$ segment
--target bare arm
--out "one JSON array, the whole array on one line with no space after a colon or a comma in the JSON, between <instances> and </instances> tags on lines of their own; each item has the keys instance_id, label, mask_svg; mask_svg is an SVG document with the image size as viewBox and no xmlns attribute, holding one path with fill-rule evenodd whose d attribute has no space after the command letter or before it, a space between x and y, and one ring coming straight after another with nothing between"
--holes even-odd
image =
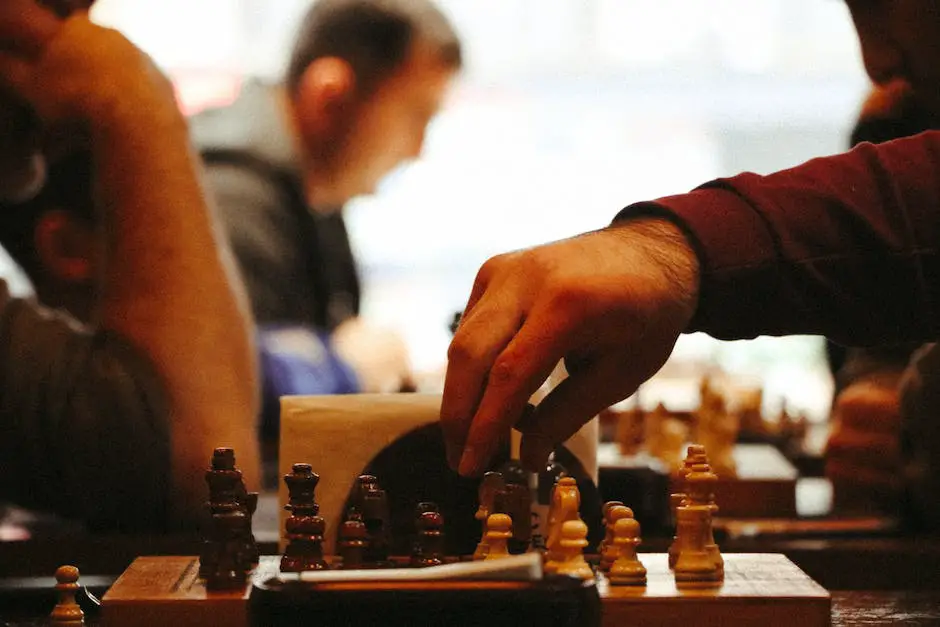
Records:
<instances>
[{"instance_id":1,"label":"bare arm","mask_svg":"<svg viewBox=\"0 0 940 627\"><path fill-rule=\"evenodd\" d=\"M3 60L4 76L16 91L32 104L47 125L79 124L87 130L96 166L96 189L107 236L97 320L103 329L123 336L150 358L166 389L170 404L171 480L173 519L190 522L205 501L203 473L213 446L233 446L249 482L259 476L255 431L257 379L246 303L199 178L197 159L190 149L186 124L175 103L170 85L147 58L116 32L95 26L80 15L45 30L32 56ZM36 21L49 19L37 14Z\"/></svg>"}]
</instances>

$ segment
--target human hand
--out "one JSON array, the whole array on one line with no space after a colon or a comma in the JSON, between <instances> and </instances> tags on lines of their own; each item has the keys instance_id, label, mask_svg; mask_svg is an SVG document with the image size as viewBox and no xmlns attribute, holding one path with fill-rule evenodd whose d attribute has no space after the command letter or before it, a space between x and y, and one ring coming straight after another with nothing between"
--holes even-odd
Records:
<instances>
[{"instance_id":1,"label":"human hand","mask_svg":"<svg viewBox=\"0 0 940 627\"><path fill-rule=\"evenodd\" d=\"M0 195L13 198L41 178L41 152L58 152L69 149L62 143L75 141L89 126L106 125L118 114L163 103L168 110L176 106L170 85L147 57L125 38L115 31L92 24L84 11L76 11L68 20L58 17L71 10L88 7L88 0L48 0L49 9L32 0L5 0L0 7L0 157Z\"/></svg>"},{"instance_id":2,"label":"human hand","mask_svg":"<svg viewBox=\"0 0 940 627\"><path fill-rule=\"evenodd\" d=\"M523 464L533 469L543 465L554 445L568 438L597 413L630 395L665 363L680 333L686 328L697 306L698 262L682 232L666 220L644 219L622 223L577 237L492 258L479 271L465 312L450 347L441 414L450 465L466 476L480 473L509 429L515 425L523 434L521 455ZM527 402L563 358L570 374L533 411L526 411Z\"/></svg>"},{"instance_id":3,"label":"human hand","mask_svg":"<svg viewBox=\"0 0 940 627\"><path fill-rule=\"evenodd\" d=\"M872 379L867 379L851 384L840 393L834 404L832 417L833 423L825 454L825 474L833 484L836 509L867 512L895 508L903 488L901 468L900 439L901 423L897 375Z\"/></svg>"},{"instance_id":4,"label":"human hand","mask_svg":"<svg viewBox=\"0 0 940 627\"><path fill-rule=\"evenodd\" d=\"M401 336L393 330L372 325L357 317L343 322L334 332L331 337L331 342L337 353L355 372L362 391L372 393L398 392L412 382L413 378L407 346Z\"/></svg>"}]
</instances>

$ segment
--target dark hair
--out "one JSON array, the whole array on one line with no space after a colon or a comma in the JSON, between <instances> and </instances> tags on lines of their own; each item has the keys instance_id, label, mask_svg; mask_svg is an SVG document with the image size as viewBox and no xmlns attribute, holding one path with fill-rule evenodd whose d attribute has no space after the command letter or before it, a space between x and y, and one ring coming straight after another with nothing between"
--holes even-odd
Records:
<instances>
[{"instance_id":1,"label":"dark hair","mask_svg":"<svg viewBox=\"0 0 940 627\"><path fill-rule=\"evenodd\" d=\"M90 153L82 150L64 158L49 167L45 184L38 194L30 200L18 203L0 202L0 244L32 279L41 269L35 247L35 229L40 218L44 213L56 209L66 211L89 224L95 224L95 212L92 188L92 161Z\"/></svg>"},{"instance_id":2,"label":"dark hair","mask_svg":"<svg viewBox=\"0 0 940 627\"><path fill-rule=\"evenodd\" d=\"M861 115L852 130L849 141L851 147L863 142L868 142L876 144L912 136L928 130L940 128L940 120L935 119L915 101L911 98L907 97L893 104L891 110Z\"/></svg>"},{"instance_id":3,"label":"dark hair","mask_svg":"<svg viewBox=\"0 0 940 627\"><path fill-rule=\"evenodd\" d=\"M304 72L315 59L326 57L338 57L348 62L354 71L358 89L365 94L374 90L380 82L389 77L405 60L415 40L424 40L432 46L444 65L458 70L462 63L461 44L447 17L429 0L319 0L308 10L297 35L285 78L290 93L295 93Z\"/></svg>"}]
</instances>

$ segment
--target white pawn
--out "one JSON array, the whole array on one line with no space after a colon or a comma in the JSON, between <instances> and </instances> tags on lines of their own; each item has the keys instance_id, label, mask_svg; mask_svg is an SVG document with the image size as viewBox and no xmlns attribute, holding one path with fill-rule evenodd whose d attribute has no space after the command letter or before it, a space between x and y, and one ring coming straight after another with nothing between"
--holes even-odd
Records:
<instances>
[{"instance_id":1,"label":"white pawn","mask_svg":"<svg viewBox=\"0 0 940 627\"><path fill-rule=\"evenodd\" d=\"M634 518L621 518L616 521L613 529L614 537L612 542L619 550L619 555L610 568L608 575L611 585L645 585L647 581L647 571L638 558L637 547L640 543L640 525Z\"/></svg>"},{"instance_id":2,"label":"white pawn","mask_svg":"<svg viewBox=\"0 0 940 627\"><path fill-rule=\"evenodd\" d=\"M622 505L616 505L606 510L605 521L605 538L600 551L600 556L599 567L602 572L608 572L620 553L620 548L614 543L615 525L619 520L628 518L632 519L634 516L632 509Z\"/></svg>"},{"instance_id":3,"label":"white pawn","mask_svg":"<svg viewBox=\"0 0 940 627\"><path fill-rule=\"evenodd\" d=\"M57 582L55 587L58 593L58 602L50 615L50 624L57 627L72 627L85 625L84 614L81 608L75 600L75 596L79 586L77 582L79 578L79 570L73 566L61 566L55 573L55 578Z\"/></svg>"},{"instance_id":4,"label":"white pawn","mask_svg":"<svg viewBox=\"0 0 940 627\"><path fill-rule=\"evenodd\" d=\"M508 541L512 536L512 520L509 515L500 513L488 515L486 522L485 542L486 540L488 547L484 560L489 560L509 557L508 545Z\"/></svg>"},{"instance_id":5,"label":"white pawn","mask_svg":"<svg viewBox=\"0 0 940 627\"><path fill-rule=\"evenodd\" d=\"M554 572L559 575L565 575L586 580L594 578L594 573L584 557L583 551L587 544L588 526L579 519L564 522L561 529L561 535L558 547L558 552L561 558L555 567Z\"/></svg>"}]
</instances>

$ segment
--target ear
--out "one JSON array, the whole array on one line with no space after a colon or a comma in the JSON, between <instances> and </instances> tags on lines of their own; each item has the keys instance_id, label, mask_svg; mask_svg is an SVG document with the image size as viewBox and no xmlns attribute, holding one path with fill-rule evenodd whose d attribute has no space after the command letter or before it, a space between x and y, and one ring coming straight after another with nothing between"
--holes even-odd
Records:
<instances>
[{"instance_id":1,"label":"ear","mask_svg":"<svg viewBox=\"0 0 940 627\"><path fill-rule=\"evenodd\" d=\"M81 220L62 210L53 210L43 214L38 220L34 233L34 243L39 263L45 273L58 280L69 283L85 283L92 280L94 247L95 247L93 230Z\"/></svg>"},{"instance_id":2,"label":"ear","mask_svg":"<svg viewBox=\"0 0 940 627\"><path fill-rule=\"evenodd\" d=\"M353 99L356 85L353 69L347 61L336 57L323 57L315 60L308 66L302 75L294 95L295 105L300 123L308 133L322 134L329 133L340 123L342 112Z\"/></svg>"}]
</instances>

